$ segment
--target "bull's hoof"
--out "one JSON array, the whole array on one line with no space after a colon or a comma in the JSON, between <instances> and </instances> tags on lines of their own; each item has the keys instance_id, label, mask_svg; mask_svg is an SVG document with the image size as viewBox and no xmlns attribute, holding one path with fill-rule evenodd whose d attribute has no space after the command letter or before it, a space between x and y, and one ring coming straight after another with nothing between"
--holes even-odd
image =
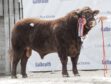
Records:
<instances>
[{"instance_id":1,"label":"bull's hoof","mask_svg":"<svg viewBox=\"0 0 111 84\"><path fill-rule=\"evenodd\" d=\"M74 74L74 76L79 77L81 75L79 74Z\"/></svg>"},{"instance_id":2,"label":"bull's hoof","mask_svg":"<svg viewBox=\"0 0 111 84\"><path fill-rule=\"evenodd\" d=\"M22 75L22 78L27 78L28 77L27 74L26 75Z\"/></svg>"},{"instance_id":3,"label":"bull's hoof","mask_svg":"<svg viewBox=\"0 0 111 84\"><path fill-rule=\"evenodd\" d=\"M67 75L63 74L63 77L69 77L68 73Z\"/></svg>"},{"instance_id":4,"label":"bull's hoof","mask_svg":"<svg viewBox=\"0 0 111 84\"><path fill-rule=\"evenodd\" d=\"M14 75L11 76L12 79L16 79L18 77Z\"/></svg>"}]
</instances>

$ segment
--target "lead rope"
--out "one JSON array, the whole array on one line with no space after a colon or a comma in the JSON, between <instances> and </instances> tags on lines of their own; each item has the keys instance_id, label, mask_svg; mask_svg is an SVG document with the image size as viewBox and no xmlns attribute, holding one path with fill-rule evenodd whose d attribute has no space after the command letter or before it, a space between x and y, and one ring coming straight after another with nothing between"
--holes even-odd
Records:
<instances>
[{"instance_id":1,"label":"lead rope","mask_svg":"<svg viewBox=\"0 0 111 84\"><path fill-rule=\"evenodd\" d=\"M106 56L105 43L104 37L103 24L103 20L108 19L106 17L102 17L102 15L99 19L100 23L101 21L101 26L102 38L102 44L103 50L102 48L103 52L103 57L102 62L104 66L104 77L106 77L107 71Z\"/></svg>"},{"instance_id":2,"label":"lead rope","mask_svg":"<svg viewBox=\"0 0 111 84\"><path fill-rule=\"evenodd\" d=\"M107 71L106 57L105 44L104 36L103 27L103 20L108 19L106 17L102 16L99 18L99 22L101 22L101 26L102 34L102 41L103 47L102 45L103 49L103 58L102 62L104 65L104 77L106 77ZM78 36L83 37L83 34L84 26L86 23L86 19L84 18L79 18L78 23L79 24L78 31Z\"/></svg>"}]
</instances>

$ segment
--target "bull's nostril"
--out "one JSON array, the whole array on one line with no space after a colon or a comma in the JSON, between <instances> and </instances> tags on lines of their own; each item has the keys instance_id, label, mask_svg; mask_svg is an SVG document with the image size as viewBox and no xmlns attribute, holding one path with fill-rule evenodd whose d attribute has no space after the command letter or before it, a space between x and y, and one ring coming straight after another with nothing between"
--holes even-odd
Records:
<instances>
[{"instance_id":1,"label":"bull's nostril","mask_svg":"<svg viewBox=\"0 0 111 84\"><path fill-rule=\"evenodd\" d=\"M89 21L89 26L92 27L96 25L96 22L95 21L91 21L90 23Z\"/></svg>"}]
</instances>

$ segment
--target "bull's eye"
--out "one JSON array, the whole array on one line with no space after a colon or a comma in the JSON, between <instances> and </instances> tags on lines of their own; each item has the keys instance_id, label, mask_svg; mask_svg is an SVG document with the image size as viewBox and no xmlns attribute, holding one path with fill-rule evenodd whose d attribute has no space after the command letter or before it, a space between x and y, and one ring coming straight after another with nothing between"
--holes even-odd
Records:
<instances>
[{"instance_id":1,"label":"bull's eye","mask_svg":"<svg viewBox=\"0 0 111 84\"><path fill-rule=\"evenodd\" d=\"M94 17L90 14L87 14L86 17L86 19L90 19Z\"/></svg>"}]
</instances>

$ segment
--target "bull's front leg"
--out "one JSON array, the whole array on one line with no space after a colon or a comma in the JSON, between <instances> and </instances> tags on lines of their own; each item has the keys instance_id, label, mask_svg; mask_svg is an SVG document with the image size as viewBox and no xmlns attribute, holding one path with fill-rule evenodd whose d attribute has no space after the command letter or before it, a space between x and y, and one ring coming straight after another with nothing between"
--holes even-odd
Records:
<instances>
[{"instance_id":1,"label":"bull's front leg","mask_svg":"<svg viewBox=\"0 0 111 84\"><path fill-rule=\"evenodd\" d=\"M60 60L62 64L62 73L63 77L69 77L69 75L67 71L67 64L68 58L64 52L62 54L60 51L59 56Z\"/></svg>"},{"instance_id":2,"label":"bull's front leg","mask_svg":"<svg viewBox=\"0 0 111 84\"><path fill-rule=\"evenodd\" d=\"M79 54L74 57L71 57L72 65L72 69L75 76L80 76L78 72L77 65L78 60L79 56Z\"/></svg>"}]
</instances>

